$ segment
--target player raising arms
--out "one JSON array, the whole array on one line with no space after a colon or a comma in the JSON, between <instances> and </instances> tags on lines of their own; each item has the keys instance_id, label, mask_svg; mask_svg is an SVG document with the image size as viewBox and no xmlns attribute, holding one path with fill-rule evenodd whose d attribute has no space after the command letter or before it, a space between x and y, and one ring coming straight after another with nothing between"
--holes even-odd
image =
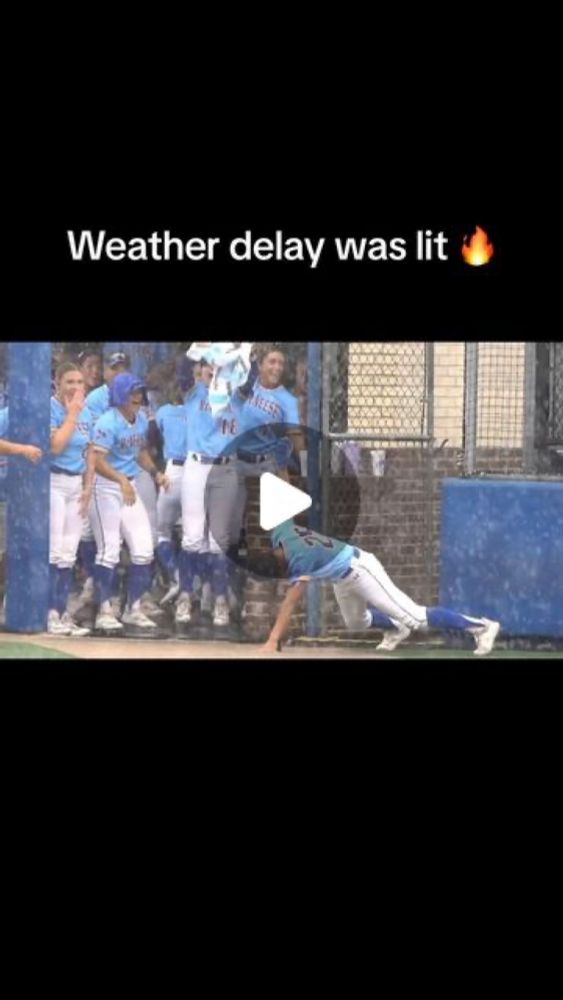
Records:
<instances>
[{"instance_id":1,"label":"player raising arms","mask_svg":"<svg viewBox=\"0 0 563 1000\"><path fill-rule=\"evenodd\" d=\"M262 344L256 348L258 375L246 399L239 390L233 397L233 407L237 414L239 436L246 435L237 451L239 480L243 482L246 476L258 476L266 472L273 472L288 481L287 462L289 458L289 448L285 465L280 458L283 452L279 445L281 428L271 429L273 425L289 424L294 426L288 429L288 436L300 457L306 448L299 427L298 400L281 383L285 367L285 356L282 350L273 344Z\"/></svg>"},{"instance_id":2,"label":"player raising arms","mask_svg":"<svg viewBox=\"0 0 563 1000\"><path fill-rule=\"evenodd\" d=\"M233 510L237 502L238 484L234 454L227 454L229 443L235 439L237 432L235 414L229 405L214 418L209 401L209 387L213 369L203 360L194 366L195 387L186 398L185 407L187 422L187 455L182 477L182 516L183 534L179 565L181 591L176 608L176 623L182 625L191 622L191 604L194 576L198 571L204 584L209 580L215 601L213 622L214 626L227 626L230 621L227 597L228 581L228 561L226 553L232 542Z\"/></svg>"},{"instance_id":3,"label":"player raising arms","mask_svg":"<svg viewBox=\"0 0 563 1000\"><path fill-rule=\"evenodd\" d=\"M141 380L129 373L121 373L112 381L110 397L111 408L96 422L93 438L97 475L90 512L97 546L95 573L99 608L95 627L106 630L120 630L123 623L145 629L156 628L155 623L141 612L140 599L150 583L153 549L151 529L147 513L137 491L134 481L141 467L149 472L158 486L168 487L168 478L157 469L146 447L148 420L141 410L145 403L144 386ZM121 533L127 544L131 560L128 577L128 600L121 622L115 617L110 600L114 571L119 561Z\"/></svg>"},{"instance_id":4,"label":"player raising arms","mask_svg":"<svg viewBox=\"0 0 563 1000\"><path fill-rule=\"evenodd\" d=\"M382 651L392 651L415 630L430 628L463 631L475 636L475 655L482 656L491 652L501 624L483 617L468 616L442 607L425 607L417 604L395 586L375 556L354 546L297 525L290 519L273 530L271 537L275 558L292 585L282 603L277 619L261 652L276 652L290 624L292 613L309 581L323 579L333 583L335 595L347 629L358 630L374 627L384 630L384 639L376 648Z\"/></svg>"},{"instance_id":5,"label":"player raising arms","mask_svg":"<svg viewBox=\"0 0 563 1000\"><path fill-rule=\"evenodd\" d=\"M83 636L91 630L77 626L67 609L73 567L75 562L83 525L91 499L94 474L94 455L91 445L93 422L90 412L85 403L83 374L74 362L62 362L55 371L56 394L51 398L51 456L50 497L50 591L48 621L49 634Z\"/></svg>"}]
</instances>

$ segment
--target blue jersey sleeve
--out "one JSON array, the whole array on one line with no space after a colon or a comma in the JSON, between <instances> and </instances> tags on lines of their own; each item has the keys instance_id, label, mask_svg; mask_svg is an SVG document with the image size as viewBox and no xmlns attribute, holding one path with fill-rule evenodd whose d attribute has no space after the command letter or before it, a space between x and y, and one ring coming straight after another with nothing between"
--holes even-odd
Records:
<instances>
[{"instance_id":1,"label":"blue jersey sleeve","mask_svg":"<svg viewBox=\"0 0 563 1000\"><path fill-rule=\"evenodd\" d=\"M285 423L295 424L299 424L298 399L288 391L285 391L282 401L282 405Z\"/></svg>"}]
</instances>

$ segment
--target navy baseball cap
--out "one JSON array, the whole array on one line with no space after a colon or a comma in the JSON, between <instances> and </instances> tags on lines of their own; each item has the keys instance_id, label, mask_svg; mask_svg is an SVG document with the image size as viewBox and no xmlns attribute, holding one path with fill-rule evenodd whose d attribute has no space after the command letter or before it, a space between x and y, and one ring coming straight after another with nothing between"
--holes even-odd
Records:
<instances>
[{"instance_id":1,"label":"navy baseball cap","mask_svg":"<svg viewBox=\"0 0 563 1000\"><path fill-rule=\"evenodd\" d=\"M113 353L105 357L104 360L105 365L112 368L118 365L123 364L129 366L130 361L128 356L123 352L113 352Z\"/></svg>"},{"instance_id":2,"label":"navy baseball cap","mask_svg":"<svg viewBox=\"0 0 563 1000\"><path fill-rule=\"evenodd\" d=\"M126 404L130 395L134 392L142 390L145 391L145 385L141 379L131 373L125 372L115 377L110 387L110 406L122 406Z\"/></svg>"}]
</instances>

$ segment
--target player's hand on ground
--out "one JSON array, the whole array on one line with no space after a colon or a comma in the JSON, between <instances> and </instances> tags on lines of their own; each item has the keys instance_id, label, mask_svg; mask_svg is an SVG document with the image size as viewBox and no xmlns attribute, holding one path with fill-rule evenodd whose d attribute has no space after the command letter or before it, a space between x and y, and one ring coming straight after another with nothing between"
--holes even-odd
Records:
<instances>
[{"instance_id":1,"label":"player's hand on ground","mask_svg":"<svg viewBox=\"0 0 563 1000\"><path fill-rule=\"evenodd\" d=\"M22 445L22 449L21 453L24 458L29 461L35 464L41 460L43 453L41 449L33 445Z\"/></svg>"},{"instance_id":2,"label":"player's hand on ground","mask_svg":"<svg viewBox=\"0 0 563 1000\"><path fill-rule=\"evenodd\" d=\"M124 502L126 506L133 506L136 501L136 495L133 486L129 480L124 479L120 484Z\"/></svg>"},{"instance_id":3,"label":"player's hand on ground","mask_svg":"<svg viewBox=\"0 0 563 1000\"><path fill-rule=\"evenodd\" d=\"M155 477L155 481L156 485L164 489L164 490L168 490L170 486L170 481L168 477L162 472L158 472Z\"/></svg>"},{"instance_id":4,"label":"player's hand on ground","mask_svg":"<svg viewBox=\"0 0 563 1000\"><path fill-rule=\"evenodd\" d=\"M258 650L258 654L269 654L279 652L281 652L281 643L277 640L267 640Z\"/></svg>"}]
</instances>

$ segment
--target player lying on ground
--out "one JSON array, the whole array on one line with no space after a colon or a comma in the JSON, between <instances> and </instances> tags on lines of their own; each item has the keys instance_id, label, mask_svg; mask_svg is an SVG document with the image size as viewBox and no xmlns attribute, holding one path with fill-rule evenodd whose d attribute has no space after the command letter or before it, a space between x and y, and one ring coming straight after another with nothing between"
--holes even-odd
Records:
<instances>
[{"instance_id":1,"label":"player lying on ground","mask_svg":"<svg viewBox=\"0 0 563 1000\"><path fill-rule=\"evenodd\" d=\"M476 644L475 655L482 656L491 652L501 624L486 618L466 615L441 607L425 607L417 604L395 586L379 561L374 555L351 545L299 526L290 519L274 529L271 536L274 554L280 568L292 584L281 606L275 623L261 652L277 652L290 624L293 612L308 582L312 580L325 580L333 583L335 596L348 630L359 630L374 627L384 630L384 639L376 648L382 651L393 651L415 630L430 628L445 630L465 631L474 636Z\"/></svg>"}]
</instances>

